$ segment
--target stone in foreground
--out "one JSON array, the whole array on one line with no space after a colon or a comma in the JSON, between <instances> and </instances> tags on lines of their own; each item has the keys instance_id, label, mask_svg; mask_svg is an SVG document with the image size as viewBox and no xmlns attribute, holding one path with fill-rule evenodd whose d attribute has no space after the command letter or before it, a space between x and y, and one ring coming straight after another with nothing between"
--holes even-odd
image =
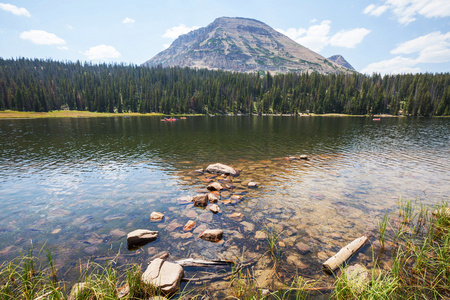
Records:
<instances>
[{"instance_id":1,"label":"stone in foreground","mask_svg":"<svg viewBox=\"0 0 450 300\"><path fill-rule=\"evenodd\" d=\"M208 190L211 191L219 191L223 189L223 187L220 183L216 182L211 182L207 187Z\"/></svg>"},{"instance_id":2,"label":"stone in foreground","mask_svg":"<svg viewBox=\"0 0 450 300\"><path fill-rule=\"evenodd\" d=\"M180 265L173 263L167 262L161 259L157 258L151 262L144 273L143 273L141 278L144 283L149 284L161 289L162 293L170 294L174 293L179 290L180 282L184 275L184 270Z\"/></svg>"},{"instance_id":3,"label":"stone in foreground","mask_svg":"<svg viewBox=\"0 0 450 300\"><path fill-rule=\"evenodd\" d=\"M156 231L152 231L145 229L138 229L127 234L127 246L129 250L134 250L146 244L156 240L158 237L158 232Z\"/></svg>"},{"instance_id":4,"label":"stone in foreground","mask_svg":"<svg viewBox=\"0 0 450 300\"><path fill-rule=\"evenodd\" d=\"M223 237L223 230L215 229L213 230L204 230L204 231L200 233L198 237L204 240L212 242L219 242Z\"/></svg>"},{"instance_id":5,"label":"stone in foreground","mask_svg":"<svg viewBox=\"0 0 450 300\"><path fill-rule=\"evenodd\" d=\"M227 175L238 176L239 174L239 172L233 168L229 166L220 163L216 163L208 166L205 171L210 173L217 174L223 174Z\"/></svg>"}]
</instances>

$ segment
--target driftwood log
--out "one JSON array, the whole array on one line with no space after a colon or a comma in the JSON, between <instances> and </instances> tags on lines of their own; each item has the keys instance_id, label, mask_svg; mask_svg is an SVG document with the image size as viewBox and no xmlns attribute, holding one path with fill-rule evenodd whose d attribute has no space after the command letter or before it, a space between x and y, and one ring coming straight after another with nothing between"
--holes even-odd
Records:
<instances>
[{"instance_id":1,"label":"driftwood log","mask_svg":"<svg viewBox=\"0 0 450 300\"><path fill-rule=\"evenodd\" d=\"M333 273L342 264L350 258L363 246L369 241L370 234L364 234L364 235L356 239L349 244L344 247L337 253L322 264L323 270L328 273Z\"/></svg>"}]
</instances>

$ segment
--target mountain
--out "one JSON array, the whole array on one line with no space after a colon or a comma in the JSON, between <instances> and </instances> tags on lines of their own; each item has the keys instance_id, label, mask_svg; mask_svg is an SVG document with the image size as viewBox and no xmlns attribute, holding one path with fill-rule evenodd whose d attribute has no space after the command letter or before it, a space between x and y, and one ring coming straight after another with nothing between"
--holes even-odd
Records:
<instances>
[{"instance_id":1,"label":"mountain","mask_svg":"<svg viewBox=\"0 0 450 300\"><path fill-rule=\"evenodd\" d=\"M246 72L268 71L277 73L298 72L302 73L315 71L324 74L347 72L352 72L297 43L264 23L254 19L221 17L209 25L180 36L166 49L144 63L143 66L176 66L196 68L221 69L229 71Z\"/></svg>"},{"instance_id":2,"label":"mountain","mask_svg":"<svg viewBox=\"0 0 450 300\"><path fill-rule=\"evenodd\" d=\"M334 55L330 57L329 56L328 60L332 61L348 69L356 71L350 63L344 59L344 57L340 55Z\"/></svg>"}]
</instances>

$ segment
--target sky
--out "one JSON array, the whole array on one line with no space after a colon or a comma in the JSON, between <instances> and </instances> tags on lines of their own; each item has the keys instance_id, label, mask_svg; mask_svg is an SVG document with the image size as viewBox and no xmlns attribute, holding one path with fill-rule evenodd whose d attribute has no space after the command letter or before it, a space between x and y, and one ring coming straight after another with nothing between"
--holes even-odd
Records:
<instances>
[{"instance_id":1,"label":"sky","mask_svg":"<svg viewBox=\"0 0 450 300\"><path fill-rule=\"evenodd\" d=\"M140 65L168 47L179 35L208 25L219 17L242 17L256 19L287 35L293 40L325 57L340 54L358 71L366 74L441 73L450 72L450 0L270 0L118 0L11 0L0 3L0 57L4 59L32 58L99 63L119 63Z\"/></svg>"}]
</instances>

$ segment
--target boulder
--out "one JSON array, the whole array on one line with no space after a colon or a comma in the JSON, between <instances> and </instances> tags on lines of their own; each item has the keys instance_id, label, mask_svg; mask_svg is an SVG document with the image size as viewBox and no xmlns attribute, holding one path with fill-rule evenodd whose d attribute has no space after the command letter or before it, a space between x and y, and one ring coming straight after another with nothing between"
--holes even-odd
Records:
<instances>
[{"instance_id":1,"label":"boulder","mask_svg":"<svg viewBox=\"0 0 450 300\"><path fill-rule=\"evenodd\" d=\"M156 231L152 231L145 229L139 229L131 232L127 234L127 245L129 250L133 250L138 248L157 239L159 233Z\"/></svg>"},{"instance_id":2,"label":"boulder","mask_svg":"<svg viewBox=\"0 0 450 300\"><path fill-rule=\"evenodd\" d=\"M211 230L204 230L204 231L200 233L198 237L202 239L207 241L216 242L220 241L223 237L223 230L215 229Z\"/></svg>"},{"instance_id":3,"label":"boulder","mask_svg":"<svg viewBox=\"0 0 450 300\"><path fill-rule=\"evenodd\" d=\"M219 191L223 189L223 187L220 183L216 182L211 182L207 187L208 190L211 191Z\"/></svg>"},{"instance_id":4,"label":"boulder","mask_svg":"<svg viewBox=\"0 0 450 300\"><path fill-rule=\"evenodd\" d=\"M144 273L142 274L141 278L144 283L149 284L161 289L162 292L168 294L172 294L179 290L180 282L184 275L184 270L180 265L173 263L165 261L159 258L157 258L151 262Z\"/></svg>"},{"instance_id":5,"label":"boulder","mask_svg":"<svg viewBox=\"0 0 450 300\"><path fill-rule=\"evenodd\" d=\"M208 166L205 171L210 173L217 174L223 174L227 175L238 176L239 174L239 172L233 168L229 166L220 163L216 163Z\"/></svg>"},{"instance_id":6,"label":"boulder","mask_svg":"<svg viewBox=\"0 0 450 300\"><path fill-rule=\"evenodd\" d=\"M363 266L359 264L356 264L351 266L347 266L343 271L344 275L350 284L348 285L354 289L358 294L362 293L364 289L370 282L371 277L368 270Z\"/></svg>"},{"instance_id":7,"label":"boulder","mask_svg":"<svg viewBox=\"0 0 450 300\"><path fill-rule=\"evenodd\" d=\"M206 207L208 203L208 196L207 194L205 195L197 195L193 197L193 202L195 206L204 207Z\"/></svg>"},{"instance_id":8,"label":"boulder","mask_svg":"<svg viewBox=\"0 0 450 300\"><path fill-rule=\"evenodd\" d=\"M196 226L196 225L195 221L189 220L185 225L183 228L184 231L189 232L187 231L192 231Z\"/></svg>"},{"instance_id":9,"label":"boulder","mask_svg":"<svg viewBox=\"0 0 450 300\"><path fill-rule=\"evenodd\" d=\"M300 159L304 160L308 160L308 156L306 155L300 155Z\"/></svg>"},{"instance_id":10,"label":"boulder","mask_svg":"<svg viewBox=\"0 0 450 300\"><path fill-rule=\"evenodd\" d=\"M164 216L164 214L159 212L152 212L150 216L151 223L152 222L159 222L163 220Z\"/></svg>"},{"instance_id":11,"label":"boulder","mask_svg":"<svg viewBox=\"0 0 450 300\"><path fill-rule=\"evenodd\" d=\"M213 205L210 205L208 209L215 214L220 213L218 212L222 212L221 211L220 207L216 204L211 204Z\"/></svg>"},{"instance_id":12,"label":"boulder","mask_svg":"<svg viewBox=\"0 0 450 300\"><path fill-rule=\"evenodd\" d=\"M74 300L79 299L79 296L83 295L84 297L85 290L89 288L89 284L87 282L83 282L81 283L77 283L73 285L69 295L67 299L70 300Z\"/></svg>"}]
</instances>

